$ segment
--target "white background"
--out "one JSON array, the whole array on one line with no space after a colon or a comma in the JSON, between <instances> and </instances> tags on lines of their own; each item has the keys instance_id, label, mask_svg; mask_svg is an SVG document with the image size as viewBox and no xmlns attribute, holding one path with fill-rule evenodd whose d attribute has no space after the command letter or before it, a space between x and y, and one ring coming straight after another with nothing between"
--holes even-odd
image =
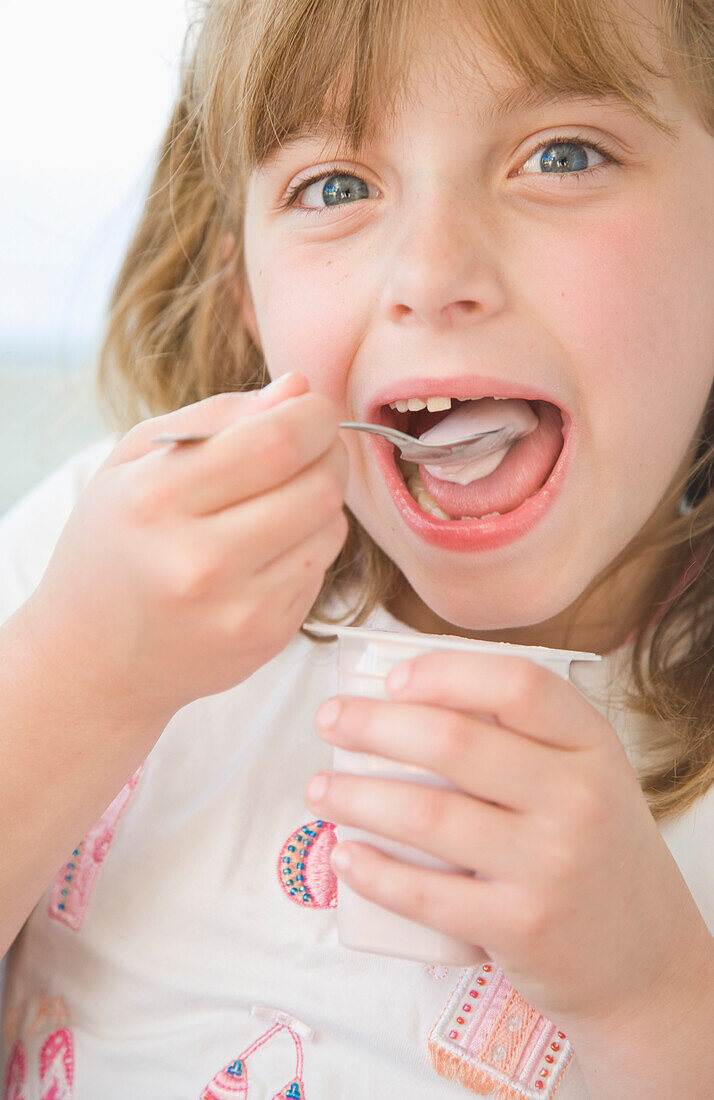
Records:
<instances>
[{"instance_id":1,"label":"white background","mask_svg":"<svg viewBox=\"0 0 714 1100\"><path fill-rule=\"evenodd\" d=\"M3 118L0 166L2 201L0 228L0 355L83 357L97 337L108 289L146 186L151 162L167 120L178 81L178 62L189 11L184 0L124 0L114 5L101 0L76 0L68 5L52 0L8 0L3 3Z\"/></svg>"},{"instance_id":2,"label":"white background","mask_svg":"<svg viewBox=\"0 0 714 1100\"><path fill-rule=\"evenodd\" d=\"M201 6L187 0L123 0L120 4L83 0L63 5L55 0L2 0L3 59L0 74L3 108L2 139L0 143L0 511L33 481L88 438L101 434L85 378L100 338L109 290L144 199L156 154L178 86L179 61L186 26ZM81 423L68 424L76 415L79 400Z\"/></svg>"}]
</instances>

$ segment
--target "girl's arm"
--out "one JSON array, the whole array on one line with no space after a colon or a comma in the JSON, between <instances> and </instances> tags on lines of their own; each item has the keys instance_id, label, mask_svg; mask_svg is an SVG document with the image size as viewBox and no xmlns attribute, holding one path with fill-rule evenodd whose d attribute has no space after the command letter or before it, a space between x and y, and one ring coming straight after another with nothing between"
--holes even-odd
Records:
<instances>
[{"instance_id":1,"label":"girl's arm","mask_svg":"<svg viewBox=\"0 0 714 1100\"><path fill-rule=\"evenodd\" d=\"M162 721L141 718L128 698L124 707L111 706L95 694L65 654L52 655L35 634L31 600L0 628L0 694L2 717L0 737L0 957L5 954L34 906L70 853L144 759L162 731Z\"/></svg>"}]
</instances>

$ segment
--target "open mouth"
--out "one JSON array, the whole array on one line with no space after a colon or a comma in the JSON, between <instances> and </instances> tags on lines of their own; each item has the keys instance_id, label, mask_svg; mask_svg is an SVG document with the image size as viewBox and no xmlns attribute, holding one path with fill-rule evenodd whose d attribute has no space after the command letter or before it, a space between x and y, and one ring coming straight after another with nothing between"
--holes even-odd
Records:
<instances>
[{"instance_id":1,"label":"open mouth","mask_svg":"<svg viewBox=\"0 0 714 1100\"><path fill-rule=\"evenodd\" d=\"M508 402L503 407L504 420L508 420L507 409L529 407L537 418L537 427L530 433L504 449L489 466L485 476L476 476L467 483L456 484L445 472L442 478L439 470L404 461L392 448L392 461L412 501L420 512L452 526L467 521L496 520L518 510L540 493L551 477L564 448L567 418L558 406L548 400L500 397L460 398L446 396L401 398L380 406L375 417L380 423L420 437L460 409L460 415L487 411L498 420L498 400Z\"/></svg>"}]
</instances>

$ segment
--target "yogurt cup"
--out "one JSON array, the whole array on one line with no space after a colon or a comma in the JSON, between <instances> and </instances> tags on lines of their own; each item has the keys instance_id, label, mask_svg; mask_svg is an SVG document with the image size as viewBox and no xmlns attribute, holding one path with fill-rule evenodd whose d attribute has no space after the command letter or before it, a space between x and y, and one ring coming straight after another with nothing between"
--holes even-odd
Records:
<instances>
[{"instance_id":1,"label":"yogurt cup","mask_svg":"<svg viewBox=\"0 0 714 1100\"><path fill-rule=\"evenodd\" d=\"M314 633L338 638L337 665L339 694L389 700L385 684L388 673L398 663L435 650L509 654L525 657L551 670L567 680L571 661L601 661L598 654L474 640L442 635L404 633L310 623L305 625ZM472 966L489 958L482 949L384 909L363 898L339 880L337 914L338 939L342 945L356 950L443 965ZM429 770L374 755L334 748L334 770L370 777L394 779L452 790L459 789L456 785ZM393 857L418 866L438 871L474 874L461 866L445 862L414 847L352 827L336 825L337 842L353 840L365 842ZM483 720L494 722L492 716L483 715Z\"/></svg>"}]
</instances>

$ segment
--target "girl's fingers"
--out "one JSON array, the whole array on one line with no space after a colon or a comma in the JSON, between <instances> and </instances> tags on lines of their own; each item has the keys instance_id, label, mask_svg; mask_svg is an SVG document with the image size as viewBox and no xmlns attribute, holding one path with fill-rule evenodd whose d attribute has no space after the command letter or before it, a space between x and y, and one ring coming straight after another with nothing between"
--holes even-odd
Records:
<instances>
[{"instance_id":1,"label":"girl's fingers","mask_svg":"<svg viewBox=\"0 0 714 1100\"><path fill-rule=\"evenodd\" d=\"M480 880L466 874L430 870L409 865L365 844L349 841L334 849L350 856L350 866L346 872L338 871L340 879L362 896L386 909L463 941L484 947L492 957L510 943L503 914L511 908L511 891L499 883Z\"/></svg>"},{"instance_id":2,"label":"girl's fingers","mask_svg":"<svg viewBox=\"0 0 714 1100\"><path fill-rule=\"evenodd\" d=\"M196 514L208 514L261 495L289 481L302 470L316 462L337 441L339 428L337 409L327 397L315 394L304 394L234 423L210 439L198 445L178 448L159 456L163 461L155 476L164 477L167 491L176 493L182 510Z\"/></svg>"},{"instance_id":3,"label":"girl's fingers","mask_svg":"<svg viewBox=\"0 0 714 1100\"><path fill-rule=\"evenodd\" d=\"M570 750L588 748L601 743L609 727L575 687L554 672L525 657L492 653L463 653L455 651L440 651L426 654L396 667L408 670L407 684L396 686L395 667L387 677L387 689L394 700L426 703L476 714L493 716L499 724L555 747Z\"/></svg>"},{"instance_id":4,"label":"girl's fingers","mask_svg":"<svg viewBox=\"0 0 714 1100\"><path fill-rule=\"evenodd\" d=\"M368 753L423 767L448 779L467 794L521 812L537 809L555 793L555 780L561 775L556 750L495 724L462 712L424 705L385 702L349 696L327 701L338 705L340 711L329 729L319 721L327 707L317 712L316 727L324 740L351 751Z\"/></svg>"},{"instance_id":5,"label":"girl's fingers","mask_svg":"<svg viewBox=\"0 0 714 1100\"><path fill-rule=\"evenodd\" d=\"M312 811L329 820L378 833L382 836L413 846L449 863L455 863L454 853L458 852L458 862L465 868L502 881L511 880L521 867L523 856L519 839L521 824L519 816L503 808L482 803L458 791L448 790L397 779L355 777L339 772L319 773L328 780L325 794L316 802L306 794L306 799Z\"/></svg>"},{"instance_id":6,"label":"girl's fingers","mask_svg":"<svg viewBox=\"0 0 714 1100\"><path fill-rule=\"evenodd\" d=\"M294 372L282 376L260 390L220 393L172 412L143 421L130 430L120 441L102 468L106 468L134 460L157 450L152 439L165 435L183 434L214 435L223 431L240 421L284 401L289 398L299 396L307 391L309 384L303 375Z\"/></svg>"},{"instance_id":7,"label":"girl's fingers","mask_svg":"<svg viewBox=\"0 0 714 1100\"><path fill-rule=\"evenodd\" d=\"M224 556L232 556L242 575L257 573L330 523L342 513L347 467L347 453L340 439L336 441L325 456L295 477L272 490L200 519L204 542L216 552L220 546Z\"/></svg>"}]
</instances>

